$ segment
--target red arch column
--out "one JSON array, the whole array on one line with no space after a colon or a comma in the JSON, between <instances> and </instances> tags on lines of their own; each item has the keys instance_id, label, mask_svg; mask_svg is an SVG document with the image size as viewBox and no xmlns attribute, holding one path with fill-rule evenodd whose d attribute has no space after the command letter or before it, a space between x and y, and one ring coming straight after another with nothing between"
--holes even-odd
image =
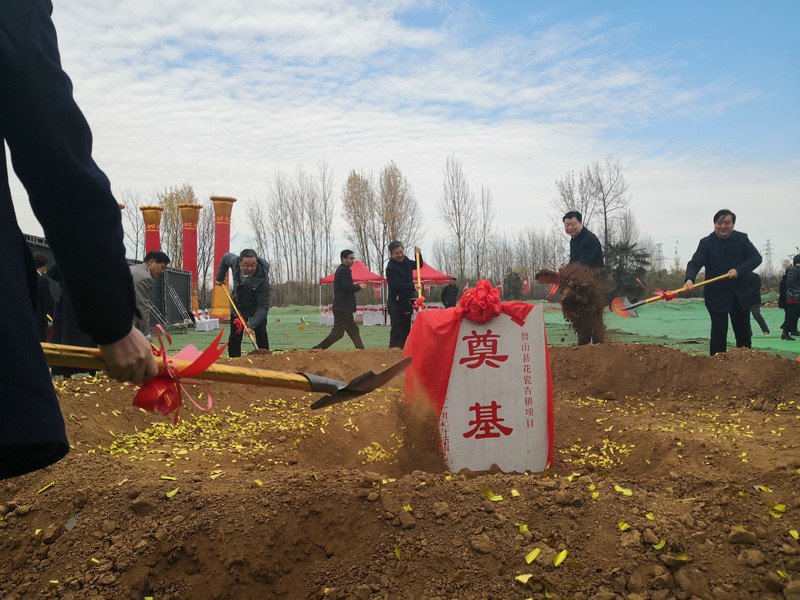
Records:
<instances>
[{"instance_id":1,"label":"red arch column","mask_svg":"<svg viewBox=\"0 0 800 600\"><path fill-rule=\"evenodd\" d=\"M160 225L162 213L164 209L162 206L143 206L139 208L142 212L146 227L145 234L145 256L148 252L161 250L160 235Z\"/></svg>"},{"instance_id":2,"label":"red arch column","mask_svg":"<svg viewBox=\"0 0 800 600\"><path fill-rule=\"evenodd\" d=\"M192 275L192 309L195 313L199 309L197 297L198 289L198 275L197 271L198 253L197 227L201 205L188 203L177 204L180 210L183 226L182 249L183 247L182 260L182 269L189 271Z\"/></svg>"},{"instance_id":3,"label":"red arch column","mask_svg":"<svg viewBox=\"0 0 800 600\"><path fill-rule=\"evenodd\" d=\"M232 197L212 196L210 198L214 206L215 216L214 261L214 277L224 255L230 251L230 231L232 207L236 199ZM212 301L211 314L213 318L226 319L230 316L230 307L229 302L223 291L215 285ZM228 273L224 281L228 283Z\"/></svg>"}]
</instances>

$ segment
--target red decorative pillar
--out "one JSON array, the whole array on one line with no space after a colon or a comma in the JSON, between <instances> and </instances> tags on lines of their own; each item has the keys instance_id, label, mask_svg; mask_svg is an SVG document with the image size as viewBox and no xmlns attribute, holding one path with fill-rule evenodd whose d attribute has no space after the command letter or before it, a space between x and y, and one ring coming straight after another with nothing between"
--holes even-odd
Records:
<instances>
[{"instance_id":1,"label":"red decorative pillar","mask_svg":"<svg viewBox=\"0 0 800 600\"><path fill-rule=\"evenodd\" d=\"M183 234L182 241L183 245L182 262L182 268L192 274L192 311L195 312L199 309L197 296L198 290L197 255L198 251L197 228L200 210L203 205L187 203L182 203L177 205L180 210L183 226Z\"/></svg>"},{"instance_id":2,"label":"red decorative pillar","mask_svg":"<svg viewBox=\"0 0 800 600\"><path fill-rule=\"evenodd\" d=\"M222 258L230 249L230 230L232 206L236 199L232 197L211 196L210 198L214 206L215 216L214 259L214 264L213 268L215 277ZM212 301L211 316L215 318L226 319L230 316L231 309L226 294L215 286ZM228 273L225 280L227 286Z\"/></svg>"},{"instance_id":3,"label":"red decorative pillar","mask_svg":"<svg viewBox=\"0 0 800 600\"><path fill-rule=\"evenodd\" d=\"M143 206L139 208L142 212L146 227L145 234L145 256L148 252L161 250L160 237L160 224L162 212L164 210L162 206Z\"/></svg>"}]
</instances>

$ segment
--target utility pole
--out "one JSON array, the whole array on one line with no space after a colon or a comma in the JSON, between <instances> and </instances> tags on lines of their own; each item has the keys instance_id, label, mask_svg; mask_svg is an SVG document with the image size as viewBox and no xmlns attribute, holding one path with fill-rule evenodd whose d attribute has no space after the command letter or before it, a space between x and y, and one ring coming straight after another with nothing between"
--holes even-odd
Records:
<instances>
[{"instance_id":1,"label":"utility pole","mask_svg":"<svg viewBox=\"0 0 800 600\"><path fill-rule=\"evenodd\" d=\"M773 274L773 265L772 261L773 249L770 239L767 239L764 249L764 277L771 277Z\"/></svg>"},{"instance_id":2,"label":"utility pole","mask_svg":"<svg viewBox=\"0 0 800 600\"><path fill-rule=\"evenodd\" d=\"M652 261L652 266L656 271L660 271L664 269L664 265L663 244L661 243L657 243L655 252Z\"/></svg>"}]
</instances>

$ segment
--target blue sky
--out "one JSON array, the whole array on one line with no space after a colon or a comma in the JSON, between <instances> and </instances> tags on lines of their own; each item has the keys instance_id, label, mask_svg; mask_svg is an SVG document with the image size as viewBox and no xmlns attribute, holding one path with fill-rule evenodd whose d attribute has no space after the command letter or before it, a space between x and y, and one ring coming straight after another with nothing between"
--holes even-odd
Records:
<instances>
[{"instance_id":1,"label":"blue sky","mask_svg":"<svg viewBox=\"0 0 800 600\"><path fill-rule=\"evenodd\" d=\"M248 2L241 0L198 0L190 5L176 0L122 0L110 6L97 0L55 0L54 13L64 64L95 135L95 158L110 177L115 193L136 192L147 198L167 186L191 183L203 202L211 194L237 196L232 222L238 240L246 238L246 201L267 199L276 170L291 174L299 165L312 171L321 159L330 162L338 191L351 169L375 171L393 159L409 180L425 214L425 246L444 234L436 209L447 155L459 158L472 189L488 186L495 200L498 230L509 234L528 226L551 227L559 221L551 206L557 177L609 156L621 159L639 226L671 256L675 243L686 260L702 235L710 234L712 213L725 206L738 213L737 228L747 232L760 249L771 239L776 264L800 245L796 227L775 225L800 214L799 36L800 2L501 2L402 0L312 0ZM24 231L39 234L19 185L12 188Z\"/></svg>"}]
</instances>

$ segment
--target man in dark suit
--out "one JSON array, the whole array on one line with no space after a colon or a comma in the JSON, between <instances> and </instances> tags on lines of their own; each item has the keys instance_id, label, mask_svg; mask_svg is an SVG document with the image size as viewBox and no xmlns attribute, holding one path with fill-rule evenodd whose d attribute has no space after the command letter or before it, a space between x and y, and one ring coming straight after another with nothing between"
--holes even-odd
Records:
<instances>
[{"instance_id":1,"label":"man in dark suit","mask_svg":"<svg viewBox=\"0 0 800 600\"><path fill-rule=\"evenodd\" d=\"M705 304L711 319L710 354L724 353L727 349L728 318L733 328L737 347L751 348L750 308L750 290L747 277L762 261L762 257L745 233L734 231L736 216L731 210L722 209L713 216L714 232L700 240L697 250L687 265L685 276L685 288L691 289L700 270L705 267L706 280L727 274L729 278L708 285L704 290Z\"/></svg>"},{"instance_id":2,"label":"man in dark suit","mask_svg":"<svg viewBox=\"0 0 800 600\"><path fill-rule=\"evenodd\" d=\"M580 264L592 270L591 282L584 282L591 285L594 291L599 294L602 288L601 281L603 277L604 261L602 247L600 242L596 235L583 225L581 212L577 211L569 211L563 216L562 221L566 232L570 237L570 245L569 264ZM578 345L585 345L591 343L600 343L603 338L603 304L598 302L585 306L579 327L577 329Z\"/></svg>"},{"instance_id":3,"label":"man in dark suit","mask_svg":"<svg viewBox=\"0 0 800 600\"><path fill-rule=\"evenodd\" d=\"M366 283L354 284L351 269L355 260L354 251L346 249L340 253L341 263L335 272L333 285L334 297L332 308L334 319L333 327L329 335L312 349L326 349L342 338L346 331L357 349L364 349L358 326L355 321L354 316L356 309L356 292L367 288Z\"/></svg>"},{"instance_id":4,"label":"man in dark suit","mask_svg":"<svg viewBox=\"0 0 800 600\"><path fill-rule=\"evenodd\" d=\"M46 254L38 252L33 255L35 268L38 274L37 289L38 295L36 316L39 333L39 338L41 342L48 342L47 335L49 323L54 311L54 302L50 287L50 280L47 275L47 271L49 260Z\"/></svg>"},{"instance_id":5,"label":"man in dark suit","mask_svg":"<svg viewBox=\"0 0 800 600\"><path fill-rule=\"evenodd\" d=\"M107 178L91 158L92 140L90 129L72 95L72 83L61 68L55 29L51 21L52 4L47 0L2 0L0 6L0 136L8 146L16 174L28 193L29 201L63 273L65 285L73 301L77 323L99 346L111 377L137 384L154 378L159 369L146 338L132 328L135 305L133 286L125 255L120 211ZM13 477L50 465L64 456L69 449L63 420L39 339L36 318L37 277L30 252L18 227L11 196L4 153L0 153L0 314L14 317L0 332L0 347L5 349L0 370L0 479Z\"/></svg>"},{"instance_id":6,"label":"man in dark suit","mask_svg":"<svg viewBox=\"0 0 800 600\"><path fill-rule=\"evenodd\" d=\"M450 283L443 288L440 299L445 309L446 308L455 307L458 299L458 288L456 284L456 278L452 277L451 276Z\"/></svg>"}]
</instances>

